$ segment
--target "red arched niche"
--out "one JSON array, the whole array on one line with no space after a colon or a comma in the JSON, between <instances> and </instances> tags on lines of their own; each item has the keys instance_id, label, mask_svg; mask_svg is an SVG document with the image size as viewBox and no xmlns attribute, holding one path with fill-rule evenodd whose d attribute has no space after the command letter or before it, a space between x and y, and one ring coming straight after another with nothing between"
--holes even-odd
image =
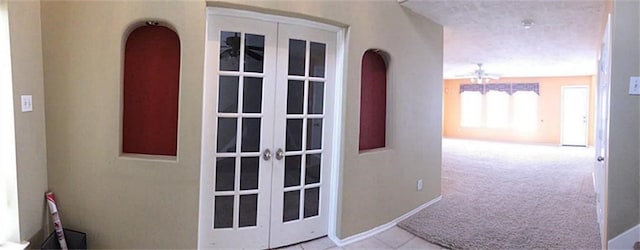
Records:
<instances>
[{"instance_id":1,"label":"red arched niche","mask_svg":"<svg viewBox=\"0 0 640 250\"><path fill-rule=\"evenodd\" d=\"M176 156L177 150L178 106L180 70L180 43L178 35L172 30L166 27L148 25L137 28L130 33L126 42L124 59L123 100L122 149L123 153Z\"/></svg>"},{"instance_id":2,"label":"red arched niche","mask_svg":"<svg viewBox=\"0 0 640 250\"><path fill-rule=\"evenodd\" d=\"M361 79L360 127L359 146L360 151L385 147L386 141L386 101L387 79L387 66L384 59L381 54L373 50L369 50L364 53L362 60Z\"/></svg>"}]
</instances>

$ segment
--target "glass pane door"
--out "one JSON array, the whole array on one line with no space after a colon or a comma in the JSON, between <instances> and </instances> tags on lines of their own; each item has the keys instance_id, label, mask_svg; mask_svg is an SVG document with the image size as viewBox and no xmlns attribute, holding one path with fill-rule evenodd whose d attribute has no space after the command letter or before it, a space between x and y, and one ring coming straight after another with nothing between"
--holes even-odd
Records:
<instances>
[{"instance_id":1,"label":"glass pane door","mask_svg":"<svg viewBox=\"0 0 640 250\"><path fill-rule=\"evenodd\" d=\"M286 120L284 177L283 190L282 222L301 220L318 215L320 199L319 195L320 191L321 172L324 107L325 63L326 44L296 39L288 39L288 60Z\"/></svg>"},{"instance_id":2,"label":"glass pane door","mask_svg":"<svg viewBox=\"0 0 640 250\"><path fill-rule=\"evenodd\" d=\"M218 94L218 118L215 171L214 214L213 222L215 229L252 227L257 225L257 205L260 194L258 188L260 165L262 107L264 43L264 35L246 33L230 31L220 31L220 56Z\"/></svg>"},{"instance_id":3,"label":"glass pane door","mask_svg":"<svg viewBox=\"0 0 640 250\"><path fill-rule=\"evenodd\" d=\"M272 192L272 231L280 232L271 236L270 247L276 247L292 242L315 238L326 234L328 210L328 192L330 151L326 148L330 146L331 122L331 96L334 83L333 72L336 33L280 23L279 27L278 48L278 62L285 62L278 65L277 72L276 110L274 139L276 147L282 150L282 159L275 162Z\"/></svg>"},{"instance_id":4,"label":"glass pane door","mask_svg":"<svg viewBox=\"0 0 640 250\"><path fill-rule=\"evenodd\" d=\"M304 27L228 16L224 13L220 15L210 15L208 21L204 98L199 233L199 248L274 248L327 235L329 173L328 168L331 157L330 135L333 130L332 119L333 102L329 101L333 96L336 33Z\"/></svg>"},{"instance_id":5,"label":"glass pane door","mask_svg":"<svg viewBox=\"0 0 640 250\"><path fill-rule=\"evenodd\" d=\"M270 194L271 188L272 161L262 157L263 151L273 146L273 104L275 84L275 69L277 24L240 18L217 16L210 16L208 29L205 93L203 123L203 156L200 222L209 222L200 226L199 244L206 248L236 248L241 247L268 248Z\"/></svg>"}]
</instances>

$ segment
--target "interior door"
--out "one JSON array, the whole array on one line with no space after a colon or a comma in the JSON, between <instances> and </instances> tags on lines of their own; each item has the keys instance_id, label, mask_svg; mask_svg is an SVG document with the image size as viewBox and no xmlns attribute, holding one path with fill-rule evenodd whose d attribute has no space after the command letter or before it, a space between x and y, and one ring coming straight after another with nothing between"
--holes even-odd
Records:
<instances>
[{"instance_id":1,"label":"interior door","mask_svg":"<svg viewBox=\"0 0 640 250\"><path fill-rule=\"evenodd\" d=\"M561 110L562 118L561 122L562 126L561 135L562 139L561 140L562 145L581 146L587 146L588 120L589 94L587 86L562 86L562 101Z\"/></svg>"},{"instance_id":2,"label":"interior door","mask_svg":"<svg viewBox=\"0 0 640 250\"><path fill-rule=\"evenodd\" d=\"M272 248L291 244L327 235L330 166L332 156L331 139L333 128L332 110L334 93L336 33L318 29L262 20L210 13L207 20L207 32L205 72L199 230L198 240L199 248Z\"/></svg>"},{"instance_id":3,"label":"interior door","mask_svg":"<svg viewBox=\"0 0 640 250\"><path fill-rule=\"evenodd\" d=\"M597 211L597 215L600 231L602 245L603 249L607 248L606 218L607 196L607 178L608 146L609 125L610 81L610 77L609 73L610 65L610 23L610 15L609 15L602 43L599 62L598 76L596 126L596 137L595 141L596 157L596 161L594 171L594 185L596 193Z\"/></svg>"},{"instance_id":4,"label":"interior door","mask_svg":"<svg viewBox=\"0 0 640 250\"><path fill-rule=\"evenodd\" d=\"M274 61L276 54L277 24L268 22L221 16L209 16L207 27L204 98L201 183L199 238L199 248L236 248L241 247L268 248L271 198L270 190L272 162L268 157L263 157L263 153L273 146L273 125L275 77L275 64L264 60Z\"/></svg>"},{"instance_id":5,"label":"interior door","mask_svg":"<svg viewBox=\"0 0 640 250\"><path fill-rule=\"evenodd\" d=\"M276 97L276 120L275 145L279 145L278 152L284 152L275 163L272 190L272 231L271 248L322 236L327 234L330 167L332 155L330 135L333 130L332 114L335 79L335 59L336 33L294 25L279 24L278 55L278 83Z\"/></svg>"}]
</instances>

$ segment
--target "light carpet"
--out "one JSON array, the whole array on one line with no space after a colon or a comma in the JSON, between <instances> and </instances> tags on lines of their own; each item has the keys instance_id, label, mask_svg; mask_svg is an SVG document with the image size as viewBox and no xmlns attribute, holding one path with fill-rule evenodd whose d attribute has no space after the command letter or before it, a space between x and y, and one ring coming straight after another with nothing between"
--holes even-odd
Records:
<instances>
[{"instance_id":1,"label":"light carpet","mask_svg":"<svg viewBox=\"0 0 640 250\"><path fill-rule=\"evenodd\" d=\"M594 165L594 151L590 148L511 144L451 139L443 139L442 187L443 199L437 203L426 208L401 222L400 227L428 241L450 249L601 249L599 231L596 216L595 196L591 172Z\"/></svg>"}]
</instances>

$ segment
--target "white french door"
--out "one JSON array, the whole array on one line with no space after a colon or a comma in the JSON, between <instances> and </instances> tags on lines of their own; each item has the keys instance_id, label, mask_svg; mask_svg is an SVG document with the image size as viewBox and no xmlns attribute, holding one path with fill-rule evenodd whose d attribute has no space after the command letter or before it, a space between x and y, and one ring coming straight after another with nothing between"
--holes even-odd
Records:
<instances>
[{"instance_id":1,"label":"white french door","mask_svg":"<svg viewBox=\"0 0 640 250\"><path fill-rule=\"evenodd\" d=\"M325 30L283 23L210 13L207 20L207 29L204 98L199 231L198 244L200 248L272 248L291 244L327 235L330 168L332 153L331 142L333 127L332 118L335 77L335 57L337 33Z\"/></svg>"},{"instance_id":2,"label":"white french door","mask_svg":"<svg viewBox=\"0 0 640 250\"><path fill-rule=\"evenodd\" d=\"M562 86L561 90L562 94L562 101L561 110L562 118L561 122L562 126L561 133L561 141L562 145L581 146L587 146L588 123L589 91L587 86Z\"/></svg>"}]
</instances>

